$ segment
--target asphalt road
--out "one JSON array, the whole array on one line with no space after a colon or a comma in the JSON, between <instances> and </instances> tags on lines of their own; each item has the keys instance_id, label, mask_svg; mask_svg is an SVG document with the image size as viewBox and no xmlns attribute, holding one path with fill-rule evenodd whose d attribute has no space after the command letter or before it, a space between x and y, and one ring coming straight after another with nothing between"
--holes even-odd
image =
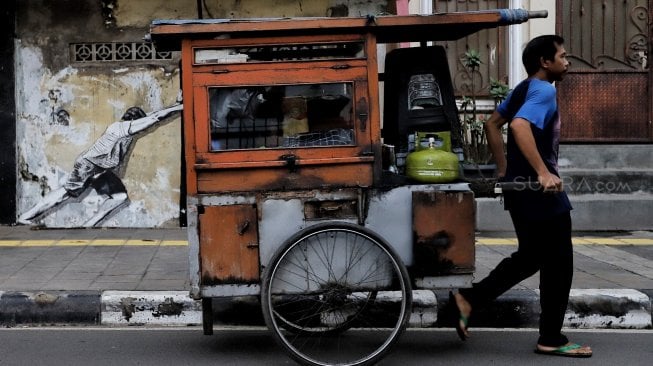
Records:
<instances>
[{"instance_id":1,"label":"asphalt road","mask_svg":"<svg viewBox=\"0 0 653 366\"><path fill-rule=\"evenodd\" d=\"M295 365L274 342L267 330L259 328L216 329L214 336L204 336L199 328L96 328L78 327L54 328L41 327L37 328L6 328L0 330L0 366L17 365L64 365L68 366L87 365L222 365ZM558 357L537 355L532 352L537 333L532 330L476 330L467 342L460 342L453 331L437 329L407 331L393 350L380 365L547 365L650 365L653 358L653 331L567 331L572 341L592 345L595 355L589 359L562 359Z\"/></svg>"}]
</instances>

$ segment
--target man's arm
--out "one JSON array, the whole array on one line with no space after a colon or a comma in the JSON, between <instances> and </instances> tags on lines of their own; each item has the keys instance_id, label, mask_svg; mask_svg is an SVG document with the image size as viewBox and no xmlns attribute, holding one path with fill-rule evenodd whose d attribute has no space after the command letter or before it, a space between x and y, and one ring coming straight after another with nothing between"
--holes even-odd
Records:
<instances>
[{"instance_id":1,"label":"man's arm","mask_svg":"<svg viewBox=\"0 0 653 366\"><path fill-rule=\"evenodd\" d=\"M499 177L503 177L506 172L506 168L507 164L504 149L504 144L502 132L502 126L508 121L495 111L487 121L485 122L484 127L486 133L488 144L497 165L497 172Z\"/></svg>"},{"instance_id":2,"label":"man's arm","mask_svg":"<svg viewBox=\"0 0 653 366\"><path fill-rule=\"evenodd\" d=\"M516 118L509 124L518 147L531 166L536 172L538 176L538 181L546 191L550 191L559 192L563 190L562 186L562 182L560 178L548 170L536 146L535 140L531 128L531 123L523 118Z\"/></svg>"},{"instance_id":3,"label":"man's arm","mask_svg":"<svg viewBox=\"0 0 653 366\"><path fill-rule=\"evenodd\" d=\"M145 117L135 120L131 121L129 132L131 134L135 134L144 130L162 120L166 118L174 112L179 111L183 109L183 104L177 104L170 107L157 111L153 112Z\"/></svg>"}]
</instances>

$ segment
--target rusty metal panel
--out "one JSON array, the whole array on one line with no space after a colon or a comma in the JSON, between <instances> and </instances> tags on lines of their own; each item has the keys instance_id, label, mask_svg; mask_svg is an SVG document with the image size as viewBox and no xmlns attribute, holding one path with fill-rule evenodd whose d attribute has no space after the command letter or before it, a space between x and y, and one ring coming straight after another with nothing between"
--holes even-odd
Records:
<instances>
[{"instance_id":1,"label":"rusty metal panel","mask_svg":"<svg viewBox=\"0 0 653 366\"><path fill-rule=\"evenodd\" d=\"M653 131L650 123L652 104L650 87L653 77L648 60L651 36L649 25L651 17L651 0L605 0L599 5L590 0L557 0L556 29L565 39L565 47L570 64L568 76L558 86L562 124L562 140L566 142L653 142Z\"/></svg>"},{"instance_id":2,"label":"rusty metal panel","mask_svg":"<svg viewBox=\"0 0 653 366\"><path fill-rule=\"evenodd\" d=\"M647 79L638 73L577 73L568 75L558 88L562 124L561 137L562 141L646 142L651 140L650 129L648 123L648 106Z\"/></svg>"},{"instance_id":3,"label":"rusty metal panel","mask_svg":"<svg viewBox=\"0 0 653 366\"><path fill-rule=\"evenodd\" d=\"M199 216L200 248L201 282L203 286L209 285L255 283L259 283L259 261L257 217L256 205L230 205L228 206L209 206L203 207L203 212Z\"/></svg>"},{"instance_id":4,"label":"rusty metal panel","mask_svg":"<svg viewBox=\"0 0 653 366\"><path fill-rule=\"evenodd\" d=\"M253 169L225 169L199 170L197 182L198 191L202 193L223 192L266 191L308 189L328 187L366 187L372 184L373 167L372 163L361 163L357 164L338 164L307 166L298 166L296 170L292 172L286 167L269 167Z\"/></svg>"},{"instance_id":5,"label":"rusty metal panel","mask_svg":"<svg viewBox=\"0 0 653 366\"><path fill-rule=\"evenodd\" d=\"M416 276L426 276L473 273L475 266L475 208L473 192L439 192L412 192L413 220L413 251L415 260L412 270Z\"/></svg>"}]
</instances>

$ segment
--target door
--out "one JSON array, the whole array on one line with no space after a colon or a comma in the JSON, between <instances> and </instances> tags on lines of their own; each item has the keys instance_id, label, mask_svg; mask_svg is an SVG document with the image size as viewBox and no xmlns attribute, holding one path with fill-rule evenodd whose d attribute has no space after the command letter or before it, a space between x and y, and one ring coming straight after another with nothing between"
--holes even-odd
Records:
<instances>
[{"instance_id":1,"label":"door","mask_svg":"<svg viewBox=\"0 0 653 366\"><path fill-rule=\"evenodd\" d=\"M600 3L589 0L557 0L556 31L565 38L565 45L570 63L570 71L566 78L557 85L563 126L561 140L567 142L601 142L620 143L653 142L653 131L651 126L652 96L651 92L652 76L648 61L651 39L651 0L605 0Z\"/></svg>"},{"instance_id":2,"label":"door","mask_svg":"<svg viewBox=\"0 0 653 366\"><path fill-rule=\"evenodd\" d=\"M255 205L230 205L226 206L204 206L200 212L199 218L200 246L201 280L203 286L211 285L257 283L259 282L259 257L258 244L257 213Z\"/></svg>"}]
</instances>

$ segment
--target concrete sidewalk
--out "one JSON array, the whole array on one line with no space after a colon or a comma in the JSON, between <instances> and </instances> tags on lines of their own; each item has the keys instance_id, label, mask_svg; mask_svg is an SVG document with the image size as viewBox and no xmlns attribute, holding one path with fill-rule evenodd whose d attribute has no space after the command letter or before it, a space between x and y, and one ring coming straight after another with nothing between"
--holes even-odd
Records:
<instances>
[{"instance_id":1,"label":"concrete sidewalk","mask_svg":"<svg viewBox=\"0 0 653 366\"><path fill-rule=\"evenodd\" d=\"M201 307L199 302L188 298L189 282L187 234L185 229L35 229L23 226L0 226L0 324L5 326L58 324L93 325L201 325ZM651 328L651 299L653 295L653 231L609 233L576 233L574 240L575 263L573 288L565 326L587 328ZM524 281L498 299L491 307L475 312L471 327L536 327L539 310L538 281L537 275ZM476 279L482 278L503 258L517 248L513 233L478 233L476 257ZM262 325L260 306L256 297L241 297L232 299L214 299L214 319L221 324ZM443 326L442 310L447 306L447 291L416 290L411 326L422 327Z\"/></svg>"}]
</instances>

